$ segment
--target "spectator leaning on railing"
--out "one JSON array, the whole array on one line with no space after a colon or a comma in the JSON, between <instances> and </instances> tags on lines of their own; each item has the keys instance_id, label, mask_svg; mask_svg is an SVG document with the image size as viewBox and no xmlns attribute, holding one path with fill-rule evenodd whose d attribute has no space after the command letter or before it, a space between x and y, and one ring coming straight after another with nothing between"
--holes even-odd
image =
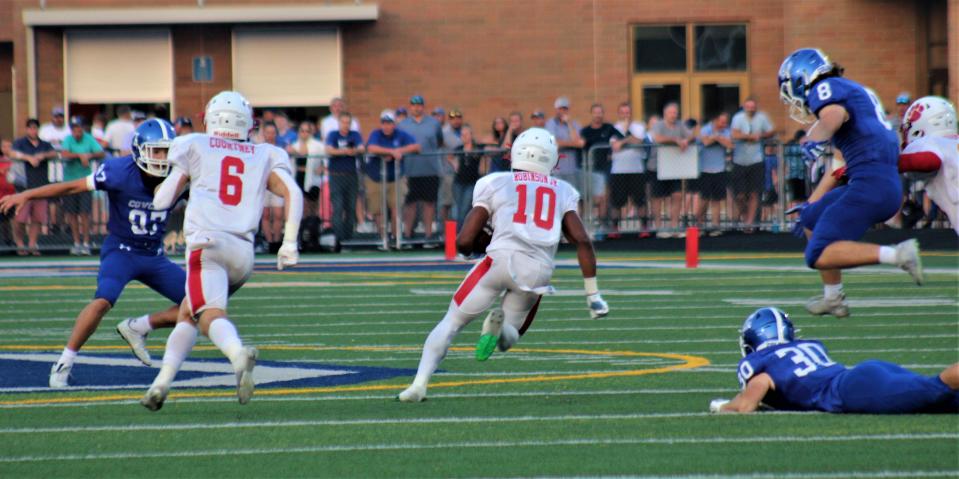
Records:
<instances>
[{"instance_id":1,"label":"spectator leaning on railing","mask_svg":"<svg viewBox=\"0 0 959 479\"><path fill-rule=\"evenodd\" d=\"M347 240L353 237L356 214L356 203L358 191L357 160L357 155L362 155L365 151L363 140L359 132L351 129L353 117L350 113L344 111L339 114L339 128L327 134L325 143L327 152L330 156L328 170L330 181L330 197L332 205L332 223L335 234L338 240Z\"/></svg>"},{"instance_id":2,"label":"spectator leaning on railing","mask_svg":"<svg viewBox=\"0 0 959 479\"><path fill-rule=\"evenodd\" d=\"M669 213L669 231L663 231L665 224L657 233L657 237L667 238L685 236L679 229L679 221L682 208L682 201L681 180L658 180L653 180L652 189L652 215L654 219L660 216L664 198L670 198ZM651 130L651 134L656 144L663 145L676 145L683 151L690 146L695 139L694 134L679 118L679 103L669 102L664 107L662 120L655 123ZM649 165L651 170L657 171L661 167L659 163L660 153L658 148L654 148L652 152L652 159Z\"/></svg>"},{"instance_id":3,"label":"spectator leaning on railing","mask_svg":"<svg viewBox=\"0 0 959 479\"><path fill-rule=\"evenodd\" d=\"M623 208L627 206L627 201L631 199L640 218L641 235L646 236L646 194L647 178L645 167L647 149L638 147L644 143L647 135L645 126L640 122L632 121L631 105L624 102L618 106L618 121L613 125L620 135L620 140L612 141L611 170L609 185L609 192L611 229L610 236L617 237Z\"/></svg>"},{"instance_id":4,"label":"spectator leaning on railing","mask_svg":"<svg viewBox=\"0 0 959 479\"><path fill-rule=\"evenodd\" d=\"M38 131L39 138L51 144L55 149L60 150L62 147L62 141L69 136L71 132L69 127L65 124L64 109L60 106L55 106L52 110L52 114L51 121L42 125Z\"/></svg>"},{"instance_id":5,"label":"spectator leaning on railing","mask_svg":"<svg viewBox=\"0 0 959 479\"><path fill-rule=\"evenodd\" d=\"M395 184L397 164L406 155L419 152L421 147L413 136L397 128L395 114L392 110L383 110L380 115L380 128L372 131L367 142L367 150L369 154L366 159L364 169L366 177L364 181L367 193L368 210L373 216L381 238L385 235L384 215L389 215L392 219L392 234L396 235L399 230L396 220L397 204L397 196ZM383 211L384 193L386 197L387 210ZM386 175L384 180L383 174L384 169Z\"/></svg>"},{"instance_id":6,"label":"spectator leaning on railing","mask_svg":"<svg viewBox=\"0 0 959 479\"><path fill-rule=\"evenodd\" d=\"M699 193L694 208L697 225L704 226L707 207L711 212L711 228L708 233L710 237L720 235L720 214L723 202L726 198L727 183L726 164L728 151L732 150L733 143L729 126L729 113L721 112L713 120L701 128L699 138L702 147L699 160L700 174L699 178L693 181L693 189Z\"/></svg>"},{"instance_id":7,"label":"spectator leaning on railing","mask_svg":"<svg viewBox=\"0 0 959 479\"><path fill-rule=\"evenodd\" d=\"M410 100L410 116L398 125L400 129L412 135L420 146L420 154L406 155L403 165L404 174L407 178L408 191L405 201L403 217L406 238L412 237L416 218L417 206L422 206L422 218L425 236L428 241L423 247L430 248L437 246L429 242L432 238L439 179L441 172L441 157L438 153L443 145L443 137L440 125L435 119L425 114L425 102L422 96L414 95Z\"/></svg>"},{"instance_id":8,"label":"spectator leaning on railing","mask_svg":"<svg viewBox=\"0 0 959 479\"><path fill-rule=\"evenodd\" d=\"M51 144L40 139L38 135L39 123L35 118L26 121L26 135L16 140L12 146L14 159L25 162L26 189L42 186L49 183L47 162L58 155ZM39 257L38 239L42 225L46 223L48 219L47 200L33 200L26 203L16 214L14 228L26 227L29 240L29 253ZM22 255L28 253L21 241L17 243L18 253Z\"/></svg>"},{"instance_id":9,"label":"spectator leaning on railing","mask_svg":"<svg viewBox=\"0 0 959 479\"><path fill-rule=\"evenodd\" d=\"M761 142L774 136L773 125L766 114L758 110L756 100L751 97L744 102L742 110L733 116L731 126L734 143L732 180L733 190L738 207L739 219L745 226L745 232L753 232L759 201L759 196L764 186L765 167Z\"/></svg>"},{"instance_id":10,"label":"spectator leaning on railing","mask_svg":"<svg viewBox=\"0 0 959 479\"><path fill-rule=\"evenodd\" d=\"M91 134L84 130L84 121L82 117L74 116L70 121L71 135L63 140L61 155L64 165L64 182L88 177L92 173L91 164L95 159L102 159L105 155L103 150ZM70 226L73 240L73 246L69 252L74 255L91 255L90 239L92 203L93 197L91 192L84 192L63 197L61 201L67 221Z\"/></svg>"},{"instance_id":11,"label":"spectator leaning on railing","mask_svg":"<svg viewBox=\"0 0 959 479\"><path fill-rule=\"evenodd\" d=\"M507 120L502 117L495 117L491 126L491 136L484 142L489 149L505 149L504 145L510 140L509 135L509 125ZM506 171L510 171L511 166L507 155L502 154L498 155L493 155L490 165L490 173Z\"/></svg>"}]
</instances>

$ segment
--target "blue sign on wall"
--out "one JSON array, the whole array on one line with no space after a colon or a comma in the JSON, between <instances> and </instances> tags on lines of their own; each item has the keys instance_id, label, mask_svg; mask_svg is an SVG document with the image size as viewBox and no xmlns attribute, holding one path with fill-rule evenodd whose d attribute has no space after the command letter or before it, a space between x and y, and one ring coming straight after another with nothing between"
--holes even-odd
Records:
<instances>
[{"instance_id":1,"label":"blue sign on wall","mask_svg":"<svg viewBox=\"0 0 959 479\"><path fill-rule=\"evenodd\" d=\"M211 56L193 56L193 82L211 82L213 79L213 61Z\"/></svg>"}]
</instances>

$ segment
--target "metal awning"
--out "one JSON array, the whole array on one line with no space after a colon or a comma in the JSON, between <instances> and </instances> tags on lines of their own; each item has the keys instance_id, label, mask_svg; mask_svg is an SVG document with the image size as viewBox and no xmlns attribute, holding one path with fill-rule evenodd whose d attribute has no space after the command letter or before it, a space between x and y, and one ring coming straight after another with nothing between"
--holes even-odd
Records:
<instances>
[{"instance_id":1,"label":"metal awning","mask_svg":"<svg viewBox=\"0 0 959 479\"><path fill-rule=\"evenodd\" d=\"M24 9L22 13L24 25L28 27L51 26L152 25L199 24L229 23L234 24L255 23L332 22L355 21L374 21L378 19L378 4L357 4L355 5L293 5L180 7L142 8Z\"/></svg>"}]
</instances>

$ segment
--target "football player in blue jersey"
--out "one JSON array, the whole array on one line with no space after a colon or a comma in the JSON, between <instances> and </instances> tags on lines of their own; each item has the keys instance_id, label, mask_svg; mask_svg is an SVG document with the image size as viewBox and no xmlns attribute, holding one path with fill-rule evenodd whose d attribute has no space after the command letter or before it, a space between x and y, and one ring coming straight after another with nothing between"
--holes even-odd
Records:
<instances>
[{"instance_id":1,"label":"football player in blue jersey","mask_svg":"<svg viewBox=\"0 0 959 479\"><path fill-rule=\"evenodd\" d=\"M154 190L169 173L169 164L165 157L175 135L172 125L162 119L150 119L136 128L130 156L107 158L90 177L48 185L0 199L0 211L5 212L14 207L18 209L31 199L56 197L100 189L108 194L110 209L107 235L101 248L97 287L93 300L79 313L67 344L59 359L52 367L49 382L51 389L68 387L68 379L79 350L97 328L101 320L115 304L126 285L134 280L138 280L174 303L170 308L150 315L126 319L118 325L117 331L130 346L137 358L146 365L150 365L151 359L145 344L146 335L155 328L175 326L179 306L185 295L186 276L184 270L165 257L162 242L169 210L155 210L152 205Z\"/></svg>"},{"instance_id":2,"label":"football player in blue jersey","mask_svg":"<svg viewBox=\"0 0 959 479\"><path fill-rule=\"evenodd\" d=\"M785 59L779 71L778 78L781 100L789 106L791 118L802 123L812 123L802 143L803 154L810 161L821 158L830 142L840 151L845 162L844 171L838 170L825 176L800 212L799 224L808 239L805 255L807 265L820 271L824 287L824 296L813 298L805 307L809 312L817 315L830 314L840 317L849 316L849 309L842 289L841 269L874 264L896 265L911 274L917 284L922 284L923 276L917 241L913 239L891 246L882 246L858 241L872 225L886 221L899 210L902 198L901 184L897 169L898 149L897 135L887 121L880 102L871 90L842 77L842 68L832 62L818 49L803 48L794 52ZM839 187L839 178L845 174L849 184Z\"/></svg>"},{"instance_id":3,"label":"football player in blue jersey","mask_svg":"<svg viewBox=\"0 0 959 479\"><path fill-rule=\"evenodd\" d=\"M773 307L757 309L746 319L741 330L740 347L744 358L739 362L738 376L743 391L731 400L719 399L711 401L710 412L755 412L762 405L779 410L818 411L836 413L896 414L928 412L959 412L959 363L953 364L936 376L923 376L895 364L877 360L867 360L850 369L830 359L824 345L820 341L796 339L794 327L785 312Z\"/></svg>"}]
</instances>

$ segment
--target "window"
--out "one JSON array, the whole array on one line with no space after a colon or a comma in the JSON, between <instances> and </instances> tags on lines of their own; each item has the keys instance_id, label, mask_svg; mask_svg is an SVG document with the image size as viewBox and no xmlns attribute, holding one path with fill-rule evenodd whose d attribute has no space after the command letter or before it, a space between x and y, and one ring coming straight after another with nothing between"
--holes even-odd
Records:
<instances>
[{"instance_id":1,"label":"window","mask_svg":"<svg viewBox=\"0 0 959 479\"><path fill-rule=\"evenodd\" d=\"M636 72L686 71L687 61L686 26L680 25L678 26L670 26L636 27L634 35L634 62Z\"/></svg>"},{"instance_id":2,"label":"window","mask_svg":"<svg viewBox=\"0 0 959 479\"><path fill-rule=\"evenodd\" d=\"M645 120L654 114L661 115L663 105L669 101L679 101L681 117L707 122L721 112L734 112L749 93L748 25L742 24L639 25L632 27L632 68L631 95L634 112Z\"/></svg>"},{"instance_id":3,"label":"window","mask_svg":"<svg viewBox=\"0 0 959 479\"><path fill-rule=\"evenodd\" d=\"M695 30L695 70L700 71L745 71L747 63L746 50L746 29L744 25L696 25Z\"/></svg>"}]
</instances>

